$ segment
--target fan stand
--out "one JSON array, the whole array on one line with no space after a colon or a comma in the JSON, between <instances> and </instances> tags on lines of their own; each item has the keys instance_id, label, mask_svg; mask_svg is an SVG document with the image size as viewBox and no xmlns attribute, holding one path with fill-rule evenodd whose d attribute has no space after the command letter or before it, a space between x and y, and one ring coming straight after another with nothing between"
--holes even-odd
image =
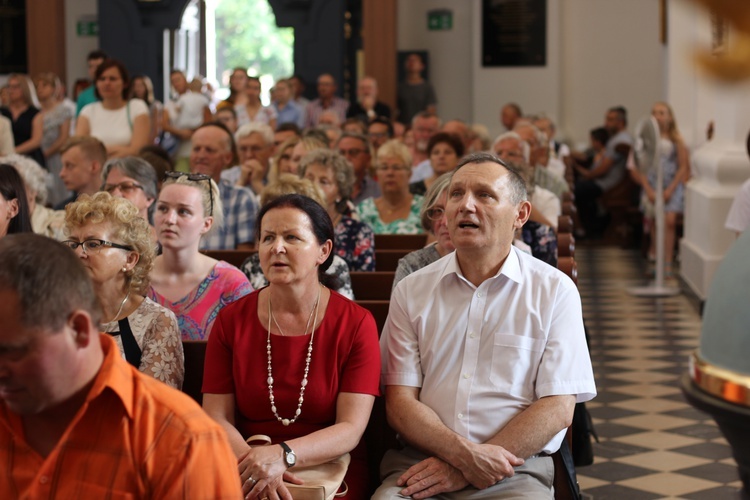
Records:
<instances>
[{"instance_id":1,"label":"fan stand","mask_svg":"<svg viewBox=\"0 0 750 500\"><path fill-rule=\"evenodd\" d=\"M660 161L656 165L657 175L655 190L655 220L656 232L655 236L656 240L656 265L655 280L646 286L629 288L628 291L631 295L642 297L658 297L678 295L681 291L678 287L667 286L664 284L665 272L665 248L664 244L665 222L664 206L663 185L663 168Z\"/></svg>"}]
</instances>

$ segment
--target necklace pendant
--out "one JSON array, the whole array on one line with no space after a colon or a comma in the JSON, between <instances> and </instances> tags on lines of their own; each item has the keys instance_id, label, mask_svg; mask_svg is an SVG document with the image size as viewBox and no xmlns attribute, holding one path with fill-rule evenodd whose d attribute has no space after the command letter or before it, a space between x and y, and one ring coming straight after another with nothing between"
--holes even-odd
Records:
<instances>
[{"instance_id":1,"label":"necklace pendant","mask_svg":"<svg viewBox=\"0 0 750 500\"><path fill-rule=\"evenodd\" d=\"M291 425L290 424L290 420L285 418L283 419L282 420L282 425L287 426Z\"/></svg>"}]
</instances>

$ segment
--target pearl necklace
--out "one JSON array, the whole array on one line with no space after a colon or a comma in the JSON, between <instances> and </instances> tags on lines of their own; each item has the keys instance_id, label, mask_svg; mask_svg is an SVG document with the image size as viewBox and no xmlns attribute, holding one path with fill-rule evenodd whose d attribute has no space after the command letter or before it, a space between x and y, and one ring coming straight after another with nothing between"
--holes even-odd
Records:
<instances>
[{"instance_id":1,"label":"pearl necklace","mask_svg":"<svg viewBox=\"0 0 750 500\"><path fill-rule=\"evenodd\" d=\"M307 351L304 374L302 379L298 404L295 415L292 419L283 418L278 415L273 390L272 362L271 343L271 329L272 313L270 292L269 288L269 297L267 343L267 363L268 376L267 381L269 392L269 398L272 412L278 421L287 426L295 422L301 413L301 407L303 403L305 390L308 380L307 380L313 347L313 343L315 326L317 322L320 300L322 285L319 284L318 295L313 309L315 313L312 325L311 336ZM306 335L310 324L310 318L303 334ZM279 331L283 334L279 327Z\"/></svg>"}]
</instances>

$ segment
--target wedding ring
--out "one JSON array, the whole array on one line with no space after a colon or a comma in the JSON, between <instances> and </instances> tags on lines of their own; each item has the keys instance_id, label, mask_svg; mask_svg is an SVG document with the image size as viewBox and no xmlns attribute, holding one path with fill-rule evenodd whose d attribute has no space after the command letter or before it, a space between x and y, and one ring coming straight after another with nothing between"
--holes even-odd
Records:
<instances>
[{"instance_id":1,"label":"wedding ring","mask_svg":"<svg viewBox=\"0 0 750 500\"><path fill-rule=\"evenodd\" d=\"M258 481L251 477L249 477L247 481L249 482L253 482L252 483L254 486L257 482Z\"/></svg>"}]
</instances>

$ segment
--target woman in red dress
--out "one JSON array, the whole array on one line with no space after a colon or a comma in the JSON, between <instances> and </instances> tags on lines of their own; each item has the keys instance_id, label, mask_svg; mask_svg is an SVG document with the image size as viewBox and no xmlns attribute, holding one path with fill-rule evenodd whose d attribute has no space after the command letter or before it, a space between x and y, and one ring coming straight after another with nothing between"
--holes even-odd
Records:
<instances>
[{"instance_id":1,"label":"woman in red dress","mask_svg":"<svg viewBox=\"0 0 750 500\"><path fill-rule=\"evenodd\" d=\"M203 408L226 429L231 444L238 458L240 476L246 498L292 499L283 481L295 482L294 467L322 464L349 452L352 459L345 479L349 490L345 498L358 499L367 497L368 473L364 445L360 440L368 422L375 397L379 394L380 360L377 329L370 313L322 284L326 279L325 270L331 264L334 233L332 223L325 209L309 198L299 195L286 195L266 204L259 214L257 223L260 264L270 285L225 307L218 316L207 347L203 392ZM269 435L274 445L251 448L244 440L255 433Z\"/></svg>"}]
</instances>

